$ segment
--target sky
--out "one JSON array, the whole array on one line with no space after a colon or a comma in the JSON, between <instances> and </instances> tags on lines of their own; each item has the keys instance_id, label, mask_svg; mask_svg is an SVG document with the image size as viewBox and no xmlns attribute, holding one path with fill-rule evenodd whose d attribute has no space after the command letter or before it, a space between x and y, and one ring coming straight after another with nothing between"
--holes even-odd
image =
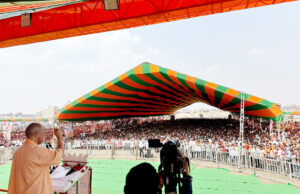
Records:
<instances>
[{"instance_id":1,"label":"sky","mask_svg":"<svg viewBox=\"0 0 300 194\"><path fill-rule=\"evenodd\" d=\"M0 94L0 114L21 112L26 113L35 113L50 106L57 106L61 107L111 80L145 61L218 84L255 95L283 105L290 104L300 104L300 1L205 16L173 22L128 29L70 38L8 48L0 49L0 81L1 85ZM204 106L197 104L190 108L199 108Z\"/></svg>"}]
</instances>

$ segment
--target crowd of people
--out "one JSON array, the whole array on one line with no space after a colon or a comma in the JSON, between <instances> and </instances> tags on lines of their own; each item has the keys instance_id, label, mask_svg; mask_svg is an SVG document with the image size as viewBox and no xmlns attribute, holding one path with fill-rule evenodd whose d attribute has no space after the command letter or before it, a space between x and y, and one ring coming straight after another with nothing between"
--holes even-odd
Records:
<instances>
[{"instance_id":1,"label":"crowd of people","mask_svg":"<svg viewBox=\"0 0 300 194\"><path fill-rule=\"evenodd\" d=\"M139 118L125 119L120 119L103 122L89 122L75 123L62 126L65 130L67 134L67 147L72 148L78 148L88 145L102 149L127 149L132 151L136 148L140 150L140 157L147 156L146 151L149 147L148 143L148 139L160 139L161 142L172 141L179 141L182 150L189 150L192 157L197 157L202 150L211 151L215 152L216 150L228 153L231 156L237 156L239 151L239 120L234 118L228 119L177 119L173 120L156 117L143 119ZM243 152L254 157L274 159L284 161L292 161L300 164L300 153L297 155L300 150L300 122L287 122L280 124L281 133L278 133L275 123L271 123L260 119L251 118L245 120L244 133L244 140L242 144ZM24 131L16 131L11 134L13 144L20 144L25 138ZM46 140L51 142L53 135L53 129L48 129L46 133Z\"/></svg>"}]
</instances>

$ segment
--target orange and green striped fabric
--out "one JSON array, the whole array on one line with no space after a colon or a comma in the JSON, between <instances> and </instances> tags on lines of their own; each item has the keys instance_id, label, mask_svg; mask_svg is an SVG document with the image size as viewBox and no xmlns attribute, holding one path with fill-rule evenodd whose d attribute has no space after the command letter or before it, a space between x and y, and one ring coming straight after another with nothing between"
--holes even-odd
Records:
<instances>
[{"instance_id":1,"label":"orange and green striped fabric","mask_svg":"<svg viewBox=\"0 0 300 194\"><path fill-rule=\"evenodd\" d=\"M119 10L108 11L104 7L104 0L46 0L44 4L34 3L23 5L12 3L0 5L0 48L8 47L52 40L97 33L130 28L167 22L208 15L228 12L288 2L296 0L119 0ZM27 27L22 27L20 15L24 13L31 13L31 25Z\"/></svg>"},{"instance_id":2,"label":"orange and green striped fabric","mask_svg":"<svg viewBox=\"0 0 300 194\"><path fill-rule=\"evenodd\" d=\"M0 122L28 122L32 121L36 122L43 121L48 121L48 119L46 118L0 118Z\"/></svg>"},{"instance_id":3,"label":"orange and green striped fabric","mask_svg":"<svg viewBox=\"0 0 300 194\"><path fill-rule=\"evenodd\" d=\"M290 112L284 112L284 115L300 115L300 111L292 111Z\"/></svg>"},{"instance_id":4,"label":"orange and green striped fabric","mask_svg":"<svg viewBox=\"0 0 300 194\"><path fill-rule=\"evenodd\" d=\"M105 120L118 118L146 116L165 115L171 114L177 110L197 102L202 102L226 111L235 112L240 112L241 93L239 91L183 74L158 66L148 63L144 63L140 65L78 99L68 105L57 115L57 119L71 121L100 120ZM245 115L260 117L274 120L278 120L282 114L282 112L278 105L261 98L247 94L245 94Z\"/></svg>"}]
</instances>

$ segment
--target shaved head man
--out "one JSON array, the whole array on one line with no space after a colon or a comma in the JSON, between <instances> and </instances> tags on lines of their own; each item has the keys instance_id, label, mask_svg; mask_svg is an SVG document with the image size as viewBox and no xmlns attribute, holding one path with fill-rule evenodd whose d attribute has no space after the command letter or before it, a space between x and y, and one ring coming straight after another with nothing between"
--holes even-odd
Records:
<instances>
[{"instance_id":1,"label":"shaved head man","mask_svg":"<svg viewBox=\"0 0 300 194\"><path fill-rule=\"evenodd\" d=\"M8 194L53 194L54 192L52 187L52 183L50 177L49 166L53 165L57 165L60 163L63 153L63 131L59 129L53 131L57 139L57 149L52 151L38 145L45 141L45 135L46 131L45 127L38 123L32 123L25 129L26 139L22 146L15 151L13 158L8 190Z\"/></svg>"},{"instance_id":2,"label":"shaved head man","mask_svg":"<svg viewBox=\"0 0 300 194\"><path fill-rule=\"evenodd\" d=\"M38 144L40 144L44 142L45 140L45 130L46 130L41 124L37 123L33 123L31 124L27 127L25 131L26 137L26 138L30 139L34 141Z\"/></svg>"}]
</instances>

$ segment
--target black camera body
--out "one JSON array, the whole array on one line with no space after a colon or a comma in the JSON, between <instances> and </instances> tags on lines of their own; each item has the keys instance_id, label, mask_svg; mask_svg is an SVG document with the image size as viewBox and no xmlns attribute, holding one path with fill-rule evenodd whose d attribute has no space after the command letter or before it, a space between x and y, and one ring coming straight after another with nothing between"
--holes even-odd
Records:
<instances>
[{"instance_id":1,"label":"black camera body","mask_svg":"<svg viewBox=\"0 0 300 194\"><path fill-rule=\"evenodd\" d=\"M160 141L158 140L149 140L149 147L153 147L155 148L162 147L162 148L160 152L160 159L161 165L160 163L159 169L162 173L162 175L164 182L165 188L165 192L169 194L176 193L177 193L177 185L179 185L179 191L181 184L182 176L184 172L184 162L185 158L181 155L177 147L177 142L176 144L170 141L169 141L164 144L160 143Z\"/></svg>"}]
</instances>

